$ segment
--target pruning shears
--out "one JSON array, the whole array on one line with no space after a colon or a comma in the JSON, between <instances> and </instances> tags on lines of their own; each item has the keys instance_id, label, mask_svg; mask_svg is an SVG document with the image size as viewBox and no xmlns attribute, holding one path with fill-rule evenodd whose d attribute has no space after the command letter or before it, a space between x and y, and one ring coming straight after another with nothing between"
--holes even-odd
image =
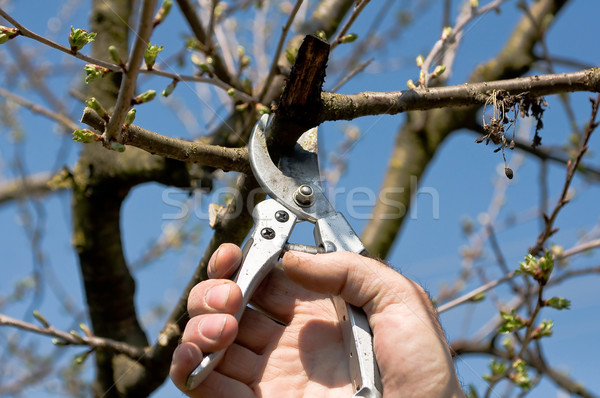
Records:
<instances>
[{"instance_id":1,"label":"pruning shears","mask_svg":"<svg viewBox=\"0 0 600 398\"><path fill-rule=\"evenodd\" d=\"M337 212L325 196L320 176L317 149L317 128L310 129L301 136L292 150L281 157L278 168L269 155L265 136L270 122L270 115L263 115L254 128L248 145L251 168L257 181L270 197L256 205L253 212L255 223L254 229L243 250L243 260L235 279L243 294L243 305L234 317L239 321L255 290L263 279L273 268L286 248L290 247L288 240L296 223L302 221L308 221L315 224L314 233L315 243L319 252L349 251L365 255L365 247L342 214ZM342 330L343 339L349 363L349 370L355 393L353 397L381 398L383 393L381 379L373 348L373 337L366 315L362 309L345 302L339 297L332 297ZM187 387L192 390L214 369L224 356L225 349L204 356L200 364L187 378Z\"/></svg>"}]
</instances>

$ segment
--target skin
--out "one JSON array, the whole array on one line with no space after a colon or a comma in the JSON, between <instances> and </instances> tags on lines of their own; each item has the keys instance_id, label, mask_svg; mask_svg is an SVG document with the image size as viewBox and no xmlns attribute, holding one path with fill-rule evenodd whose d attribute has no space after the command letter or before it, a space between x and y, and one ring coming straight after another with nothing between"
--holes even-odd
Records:
<instances>
[{"instance_id":1,"label":"skin","mask_svg":"<svg viewBox=\"0 0 600 398\"><path fill-rule=\"evenodd\" d=\"M351 397L354 392L350 381L345 352L335 310L329 296L338 294L346 301L365 310L374 336L374 348L382 379L385 397L464 397L456 375L449 348L428 295L421 287L378 261L347 252L341 252L313 255L296 252L286 252L279 268L274 270L255 292L252 304L262 312L247 308L239 325L233 316L243 302L238 285L228 279L241 262L241 251L236 245L224 244L214 253L208 267L210 279L196 285L188 298L188 310L191 318L183 334L182 342L173 355L170 375L175 385L190 397ZM229 346L223 361L194 391L186 390L185 381L190 372L200 363L203 353L209 353Z\"/></svg>"}]
</instances>

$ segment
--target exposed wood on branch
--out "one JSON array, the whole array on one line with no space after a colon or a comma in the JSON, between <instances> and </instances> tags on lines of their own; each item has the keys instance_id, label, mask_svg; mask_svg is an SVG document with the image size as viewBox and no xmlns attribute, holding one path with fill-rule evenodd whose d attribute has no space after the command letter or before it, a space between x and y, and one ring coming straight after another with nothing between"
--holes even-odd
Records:
<instances>
[{"instance_id":1,"label":"exposed wood on branch","mask_svg":"<svg viewBox=\"0 0 600 398\"><path fill-rule=\"evenodd\" d=\"M296 59L276 110L276 115L272 123L272 135L268 143L269 147L290 148L304 131L319 124L318 117L321 106L321 94L329 53L330 46L327 42L313 35L308 35L304 40L298 51Z\"/></svg>"}]
</instances>

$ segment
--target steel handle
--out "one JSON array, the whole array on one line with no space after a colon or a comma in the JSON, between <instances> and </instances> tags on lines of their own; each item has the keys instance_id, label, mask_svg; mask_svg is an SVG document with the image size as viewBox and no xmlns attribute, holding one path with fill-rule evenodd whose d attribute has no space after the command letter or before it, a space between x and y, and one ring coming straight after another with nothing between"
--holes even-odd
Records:
<instances>
[{"instance_id":1,"label":"steel handle","mask_svg":"<svg viewBox=\"0 0 600 398\"><path fill-rule=\"evenodd\" d=\"M243 251L243 258L242 263L234 280L239 286L242 292L243 302L235 317L239 322L248 304L256 289L264 278L272 269L278 260L296 222L296 217L280 204L271 198L257 204L253 212L255 227ZM205 355L199 365L187 378L186 387L191 390L197 387L219 363L222 359L226 349Z\"/></svg>"},{"instance_id":2,"label":"steel handle","mask_svg":"<svg viewBox=\"0 0 600 398\"><path fill-rule=\"evenodd\" d=\"M383 394L383 387L373 347L373 336L366 314L362 309L345 302L341 297L332 297L342 330L344 344L348 355L350 375L355 393L352 397L382 398ZM315 242L328 252L335 251L351 251L355 253L362 254L366 252L364 246L345 218L341 213L336 213L318 220L315 226Z\"/></svg>"}]
</instances>

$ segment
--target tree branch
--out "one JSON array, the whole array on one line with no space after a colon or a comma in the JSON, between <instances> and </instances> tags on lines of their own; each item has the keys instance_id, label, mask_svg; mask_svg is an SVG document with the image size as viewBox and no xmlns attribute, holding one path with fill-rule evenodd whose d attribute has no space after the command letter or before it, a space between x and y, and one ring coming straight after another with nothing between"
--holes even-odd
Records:
<instances>
[{"instance_id":1,"label":"tree branch","mask_svg":"<svg viewBox=\"0 0 600 398\"><path fill-rule=\"evenodd\" d=\"M64 184L60 183L54 184L55 181L62 181L65 177L63 171L55 173L44 172L32 175L25 178L19 178L0 184L0 205L16 199L21 199L34 196L38 197L46 195L50 193L69 188L69 184Z\"/></svg>"},{"instance_id":2,"label":"tree branch","mask_svg":"<svg viewBox=\"0 0 600 398\"><path fill-rule=\"evenodd\" d=\"M568 190L581 161L588 148L588 143L592 133L599 124L596 119L600 106L600 93L595 100L589 99L592 103L592 112L578 153L574 161L567 163L567 171L564 185L558 201L553 211L549 216L544 214L545 227L540 234L534 247L530 248L529 252L534 255L538 255L542 251L546 241L558 230L554 228L554 222L560 211L569 201L567 197Z\"/></svg>"},{"instance_id":3,"label":"tree branch","mask_svg":"<svg viewBox=\"0 0 600 398\"><path fill-rule=\"evenodd\" d=\"M526 359L527 364L534 367L537 371L548 377L558 386L564 390L582 397L591 398L598 396L588 390L580 383L572 379L564 373L546 365L542 359L537 355L530 352ZM481 342L465 340L455 340L451 345L453 356L456 357L467 354L484 354L507 360L511 359L506 352L495 347L489 342Z\"/></svg>"},{"instance_id":4,"label":"tree branch","mask_svg":"<svg viewBox=\"0 0 600 398\"><path fill-rule=\"evenodd\" d=\"M63 126L68 129L74 130L80 127L75 123L68 117L62 113L58 113L34 103L24 98L10 92L4 89L0 88L0 95L3 96L13 102L28 109L32 112L46 117L55 121Z\"/></svg>"},{"instance_id":5,"label":"tree branch","mask_svg":"<svg viewBox=\"0 0 600 398\"><path fill-rule=\"evenodd\" d=\"M88 346L94 349L107 350L126 355L135 360L141 360L144 355L144 350L122 342L110 339L93 336L70 333L58 330L51 326L43 327L19 320L0 313L0 325L14 327L23 330L52 337L59 339L58 345Z\"/></svg>"},{"instance_id":6,"label":"tree branch","mask_svg":"<svg viewBox=\"0 0 600 398\"><path fill-rule=\"evenodd\" d=\"M200 19L193 4L190 0L177 0L177 3L183 15L195 36L198 41L203 45L206 45L209 41ZM226 84L239 90L240 86L233 78L231 74L226 67L220 55L214 51L214 49L210 47L206 47L205 52L213 57L214 63L212 64L215 75ZM212 34L212 32L208 32L208 34Z\"/></svg>"},{"instance_id":7,"label":"tree branch","mask_svg":"<svg viewBox=\"0 0 600 398\"><path fill-rule=\"evenodd\" d=\"M334 120L348 120L363 116L385 114L393 115L402 112L440 108L477 105L484 105L494 91L502 91L511 96L525 94L531 97L538 97L554 94L579 91L600 92L600 68L593 68L576 72L557 74L547 74L513 79L476 83L467 83L459 85L442 87L420 88L395 92L366 92L349 95L336 94L324 92L321 96L323 104L319 122Z\"/></svg>"},{"instance_id":8,"label":"tree branch","mask_svg":"<svg viewBox=\"0 0 600 398\"><path fill-rule=\"evenodd\" d=\"M126 70L124 71L122 80L114 110L104 132L105 143L116 139L120 136L121 128L125 120L127 113L131 107L131 102L133 98L140 67L144 58L144 54L153 30L153 21L157 0L146 0L142 4L137 34L128 62Z\"/></svg>"},{"instance_id":9,"label":"tree branch","mask_svg":"<svg viewBox=\"0 0 600 398\"><path fill-rule=\"evenodd\" d=\"M122 143L134 146L153 154L185 162L196 163L229 171L236 171L244 173L250 172L247 148L232 148L189 141L173 138L147 130L135 125L130 125L122 137ZM92 109L86 107L81 121L86 124L100 131L104 129L104 120Z\"/></svg>"}]
</instances>

